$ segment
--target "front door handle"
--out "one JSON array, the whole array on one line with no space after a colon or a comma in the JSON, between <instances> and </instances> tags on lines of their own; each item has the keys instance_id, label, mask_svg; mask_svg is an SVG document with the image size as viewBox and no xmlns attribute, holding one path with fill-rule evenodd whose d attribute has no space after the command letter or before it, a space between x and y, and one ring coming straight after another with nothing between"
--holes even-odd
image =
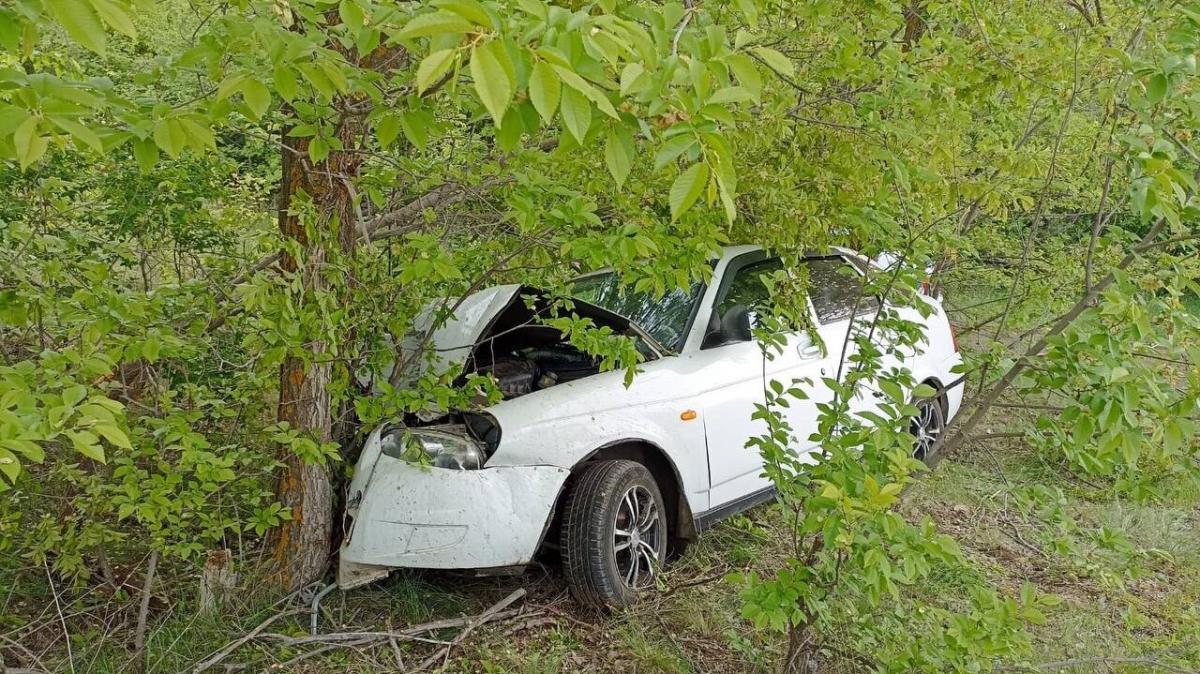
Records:
<instances>
[{"instance_id":1,"label":"front door handle","mask_svg":"<svg viewBox=\"0 0 1200 674\"><path fill-rule=\"evenodd\" d=\"M815 344L810 344L808 345L804 345L798 346L797 350L800 357L804 359L815 359L821 357L821 350L819 345Z\"/></svg>"}]
</instances>

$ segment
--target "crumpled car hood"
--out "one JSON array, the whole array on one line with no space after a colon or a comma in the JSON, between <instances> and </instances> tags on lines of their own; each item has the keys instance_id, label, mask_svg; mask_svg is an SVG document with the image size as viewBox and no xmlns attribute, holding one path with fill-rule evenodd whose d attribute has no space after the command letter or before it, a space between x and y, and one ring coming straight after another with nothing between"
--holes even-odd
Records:
<instances>
[{"instance_id":1,"label":"crumpled car hood","mask_svg":"<svg viewBox=\"0 0 1200 674\"><path fill-rule=\"evenodd\" d=\"M551 292L531 286L518 284L510 284L487 288L467 296L456 306L439 304L429 306L414 319L413 326L399 347L404 370L399 381L411 381L428 367L441 371L452 365L461 365L470 357L472 350L502 313L516 302L524 301L524 297L551 297ZM572 299L574 313L593 320L597 325L608 325L618 332L633 331L659 355L663 355L668 352L639 326L626 317L582 300ZM431 330L444 312L453 310L439 325ZM413 357L422 351L428 351L425 358Z\"/></svg>"}]
</instances>

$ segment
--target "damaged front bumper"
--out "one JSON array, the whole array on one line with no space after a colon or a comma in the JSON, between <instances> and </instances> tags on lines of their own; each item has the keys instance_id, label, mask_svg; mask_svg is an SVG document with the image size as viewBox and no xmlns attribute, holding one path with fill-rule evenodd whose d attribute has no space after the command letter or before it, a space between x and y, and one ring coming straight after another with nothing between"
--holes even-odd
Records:
<instances>
[{"instance_id":1,"label":"damaged front bumper","mask_svg":"<svg viewBox=\"0 0 1200 674\"><path fill-rule=\"evenodd\" d=\"M570 471L555 466L503 466L473 470L458 470L420 466L371 451L378 440L377 432L368 440L363 459L370 459L352 482L338 572L338 585L345 590L380 579L396 568L477 569L519 566L531 561L550 522L553 506Z\"/></svg>"}]
</instances>

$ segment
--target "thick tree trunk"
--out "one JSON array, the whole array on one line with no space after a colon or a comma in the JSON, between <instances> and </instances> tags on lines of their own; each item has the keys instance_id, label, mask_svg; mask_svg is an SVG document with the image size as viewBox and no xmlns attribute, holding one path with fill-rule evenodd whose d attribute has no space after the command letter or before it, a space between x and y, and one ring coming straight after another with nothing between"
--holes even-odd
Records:
<instances>
[{"instance_id":1,"label":"thick tree trunk","mask_svg":"<svg viewBox=\"0 0 1200 674\"><path fill-rule=\"evenodd\" d=\"M279 206L279 225L282 236L299 242L306 251L302 265L284 251L280 264L285 273L299 272L307 295L323 292L345 295L346 288L330 286L324 271L329 243L310 241L302 222L290 212L295 195L302 191L310 197L322 227L336 219L338 224L337 247L345 255L353 254L357 221L351 185L358 172L361 161L351 152L334 152L319 167L308 164L306 139L285 138ZM280 587L290 591L323 577L330 558L334 513L334 486L329 465L307 463L288 450L281 459L285 466L276 490L281 504L289 509L292 517L275 530L270 542L277 581ZM334 370L329 345L319 340L306 344L307 357L289 355L281 365L278 420L310 435L317 443L333 440L333 413L329 389ZM354 123L340 125L338 132L345 148L356 148L359 126Z\"/></svg>"}]
</instances>

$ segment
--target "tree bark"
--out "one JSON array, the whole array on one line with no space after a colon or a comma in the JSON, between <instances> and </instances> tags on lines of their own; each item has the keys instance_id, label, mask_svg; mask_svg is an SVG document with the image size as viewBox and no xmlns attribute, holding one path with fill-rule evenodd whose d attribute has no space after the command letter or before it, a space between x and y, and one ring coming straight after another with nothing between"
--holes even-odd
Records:
<instances>
[{"instance_id":1,"label":"tree bark","mask_svg":"<svg viewBox=\"0 0 1200 674\"><path fill-rule=\"evenodd\" d=\"M284 274L299 273L306 299L322 292L345 296L346 287L332 287L324 269L332 242L310 241L303 222L291 211L296 196L302 192L310 197L317 216L316 228L324 228L337 219L336 250L352 256L357 236L358 219L352 185L358 174L361 162L353 152L334 151L319 166L309 164L307 140L284 137L278 221L282 237L299 242L305 253L301 263L285 251L281 253L280 266ZM294 590L323 577L330 558L334 511L334 487L329 466L323 463L307 463L288 449L281 458L285 468L275 491L281 504L289 510L292 518L274 530L270 543L277 583L283 590ZM328 343L315 339L306 344L305 353L288 355L281 365L277 419L322 444L333 439L333 413L329 389L333 373L333 362ZM343 119L336 133L346 149L356 147L361 124Z\"/></svg>"},{"instance_id":2,"label":"tree bark","mask_svg":"<svg viewBox=\"0 0 1200 674\"><path fill-rule=\"evenodd\" d=\"M927 25L924 16L924 3L920 0L912 0L904 10L904 32L902 42L902 51L907 52L911 50L916 42L924 35Z\"/></svg>"},{"instance_id":3,"label":"tree bark","mask_svg":"<svg viewBox=\"0 0 1200 674\"><path fill-rule=\"evenodd\" d=\"M787 649L781 670L781 674L817 674L819 670L819 664L815 657L812 641L809 637L809 625L793 625L789 627L787 637Z\"/></svg>"}]
</instances>

